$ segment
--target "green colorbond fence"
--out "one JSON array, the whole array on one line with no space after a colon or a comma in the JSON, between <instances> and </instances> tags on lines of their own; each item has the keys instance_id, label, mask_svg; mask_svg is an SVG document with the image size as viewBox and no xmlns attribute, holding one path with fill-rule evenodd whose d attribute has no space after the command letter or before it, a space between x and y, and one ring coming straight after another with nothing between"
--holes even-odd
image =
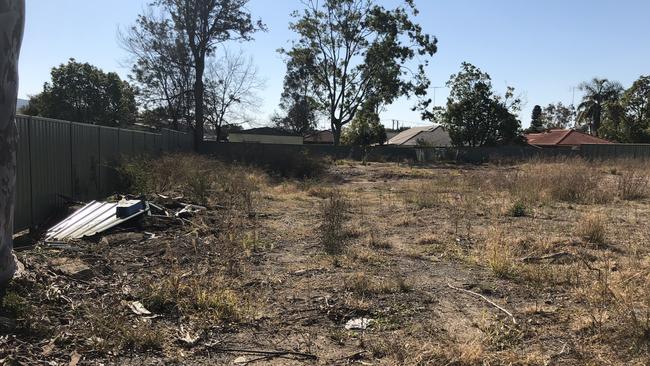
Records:
<instances>
[{"instance_id":1,"label":"green colorbond fence","mask_svg":"<svg viewBox=\"0 0 650 366\"><path fill-rule=\"evenodd\" d=\"M66 197L82 201L97 199L110 195L116 190L117 182L114 164L122 157L147 155L154 156L163 152L186 151L193 151L192 135L170 130L163 130L158 134L93 125L36 117L18 115L16 119L19 135L19 142L17 154L17 186L14 228L15 232L29 228L44 222L55 212L66 205Z\"/></svg>"}]
</instances>

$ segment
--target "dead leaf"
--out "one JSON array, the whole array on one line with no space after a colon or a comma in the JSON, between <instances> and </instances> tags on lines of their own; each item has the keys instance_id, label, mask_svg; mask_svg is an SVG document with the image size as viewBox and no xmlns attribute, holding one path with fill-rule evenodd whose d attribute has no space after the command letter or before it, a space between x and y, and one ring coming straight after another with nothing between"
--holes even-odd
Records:
<instances>
[{"instance_id":1,"label":"dead leaf","mask_svg":"<svg viewBox=\"0 0 650 366\"><path fill-rule=\"evenodd\" d=\"M43 345L42 352L43 356L47 356L46 357L50 355L54 349L55 346L53 342L51 342L44 346Z\"/></svg>"},{"instance_id":2,"label":"dead leaf","mask_svg":"<svg viewBox=\"0 0 650 366\"><path fill-rule=\"evenodd\" d=\"M71 359L69 363L69 366L77 366L79 362L81 359L81 355L74 351L71 355Z\"/></svg>"},{"instance_id":3,"label":"dead leaf","mask_svg":"<svg viewBox=\"0 0 650 366\"><path fill-rule=\"evenodd\" d=\"M152 313L144 307L144 305L138 301L128 302L128 306L131 310L131 311L137 315L151 315Z\"/></svg>"}]
</instances>

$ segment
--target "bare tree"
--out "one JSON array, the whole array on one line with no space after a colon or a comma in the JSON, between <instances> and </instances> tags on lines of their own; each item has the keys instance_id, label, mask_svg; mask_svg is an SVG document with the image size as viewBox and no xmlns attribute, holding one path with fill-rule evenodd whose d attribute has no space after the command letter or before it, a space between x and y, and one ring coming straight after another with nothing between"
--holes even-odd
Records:
<instances>
[{"instance_id":1,"label":"bare tree","mask_svg":"<svg viewBox=\"0 0 650 366\"><path fill-rule=\"evenodd\" d=\"M18 134L15 119L18 84L18 62L24 27L25 11L25 0L0 0L0 285L4 285L13 277L16 267L16 262L12 252L13 246L12 242L14 214L16 179L16 151L18 140Z\"/></svg>"},{"instance_id":2,"label":"bare tree","mask_svg":"<svg viewBox=\"0 0 650 366\"><path fill-rule=\"evenodd\" d=\"M222 58L209 63L205 82L206 90L205 94L206 116L206 121L211 124L216 133L218 142L222 139L223 127L240 124L246 121L248 113L258 111L261 101L257 93L263 89L265 83L258 75L258 70L254 63L252 57L246 57L243 52L232 53L226 49Z\"/></svg>"},{"instance_id":3,"label":"bare tree","mask_svg":"<svg viewBox=\"0 0 650 366\"><path fill-rule=\"evenodd\" d=\"M194 81L193 67L185 36L174 28L170 20L165 19L163 15L154 13L153 9L149 9L148 14L139 16L134 26L124 32L120 31L118 35L118 39L124 49L131 54L133 62L131 79L135 82L138 88L138 98L140 102L147 110L159 112L159 117L169 120L172 128L178 130L180 120L184 120L187 127L192 127L193 94L192 90Z\"/></svg>"},{"instance_id":4,"label":"bare tree","mask_svg":"<svg viewBox=\"0 0 650 366\"><path fill-rule=\"evenodd\" d=\"M260 21L256 23L252 21L251 15L246 8L249 0L155 0L154 4L162 7L173 23L175 29L183 33L186 39L191 56L194 69L194 84L193 89L195 106L194 111L194 136L195 148L199 147L203 140L205 113L204 99L205 90L204 77L207 57L214 53L216 46L230 40L236 40L247 41L252 39L252 35L255 31L266 28Z\"/></svg>"}]
</instances>

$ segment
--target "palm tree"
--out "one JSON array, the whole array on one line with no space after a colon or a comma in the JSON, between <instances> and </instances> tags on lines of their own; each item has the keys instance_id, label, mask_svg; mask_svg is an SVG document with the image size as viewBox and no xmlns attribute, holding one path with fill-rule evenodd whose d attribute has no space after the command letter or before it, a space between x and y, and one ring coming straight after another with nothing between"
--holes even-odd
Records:
<instances>
[{"instance_id":1,"label":"palm tree","mask_svg":"<svg viewBox=\"0 0 650 366\"><path fill-rule=\"evenodd\" d=\"M598 136L598 130L600 127L603 110L609 103L618 100L623 90L623 88L620 83L606 79L593 78L590 82L585 82L579 85L579 89L584 92L583 101L578 107L578 114L577 121L589 124L591 134Z\"/></svg>"},{"instance_id":2,"label":"palm tree","mask_svg":"<svg viewBox=\"0 0 650 366\"><path fill-rule=\"evenodd\" d=\"M15 202L16 162L16 150L18 139L15 117L18 86L18 60L24 26L25 0L0 0L0 286L6 284L14 275L16 264L13 252L12 238L13 234L13 210Z\"/></svg>"}]
</instances>

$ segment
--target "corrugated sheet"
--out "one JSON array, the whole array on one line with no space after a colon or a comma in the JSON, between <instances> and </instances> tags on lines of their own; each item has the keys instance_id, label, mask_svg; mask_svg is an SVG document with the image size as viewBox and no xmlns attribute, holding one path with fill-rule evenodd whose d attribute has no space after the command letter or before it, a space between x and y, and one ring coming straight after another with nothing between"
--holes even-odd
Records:
<instances>
[{"instance_id":1,"label":"corrugated sheet","mask_svg":"<svg viewBox=\"0 0 650 366\"><path fill-rule=\"evenodd\" d=\"M123 201L116 203L112 203L92 201L88 204L77 211L49 230L46 234L46 241L63 241L73 239L77 239L88 236L92 236L114 227L146 212L146 204L141 201ZM127 217L118 217L117 210L118 206L127 207L142 204L144 208Z\"/></svg>"}]
</instances>

